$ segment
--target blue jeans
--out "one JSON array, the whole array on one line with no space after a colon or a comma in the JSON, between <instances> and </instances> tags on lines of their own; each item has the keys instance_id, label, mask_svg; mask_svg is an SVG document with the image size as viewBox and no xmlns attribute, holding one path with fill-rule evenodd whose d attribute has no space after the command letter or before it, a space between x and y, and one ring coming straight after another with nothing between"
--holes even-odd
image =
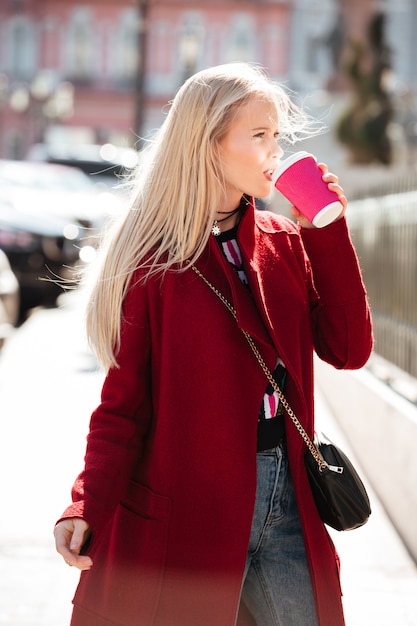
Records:
<instances>
[{"instance_id":1,"label":"blue jeans","mask_svg":"<svg viewBox=\"0 0 417 626\"><path fill-rule=\"evenodd\" d=\"M253 616L258 626L317 626L316 610L300 521L291 478L285 445L257 454L257 484L256 501L249 545L242 591L242 599Z\"/></svg>"}]
</instances>

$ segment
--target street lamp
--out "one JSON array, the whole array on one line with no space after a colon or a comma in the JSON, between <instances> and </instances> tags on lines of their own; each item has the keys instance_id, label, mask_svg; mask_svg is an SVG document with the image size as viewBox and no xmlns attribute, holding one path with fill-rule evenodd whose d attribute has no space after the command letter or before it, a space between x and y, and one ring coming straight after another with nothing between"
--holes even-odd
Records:
<instances>
[{"instance_id":1,"label":"street lamp","mask_svg":"<svg viewBox=\"0 0 417 626\"><path fill-rule=\"evenodd\" d=\"M28 89L25 85L17 85L11 92L9 100L9 104L12 110L17 113L22 113L26 112L29 106L30 102L30 93Z\"/></svg>"},{"instance_id":2,"label":"street lamp","mask_svg":"<svg viewBox=\"0 0 417 626\"><path fill-rule=\"evenodd\" d=\"M40 70L30 84L18 84L9 89L7 78L0 74L0 106L3 99L6 105L12 111L20 116L19 128L26 145L22 150L27 150L31 143L45 140L46 133L52 122L65 122L73 115L74 103L74 88L72 84L66 81L58 83L54 74L46 70ZM4 119L1 124L4 128Z\"/></svg>"},{"instance_id":3,"label":"street lamp","mask_svg":"<svg viewBox=\"0 0 417 626\"><path fill-rule=\"evenodd\" d=\"M4 134L3 130L4 126L4 112L8 104L9 100L9 79L7 75L3 73L0 73L0 158L3 154Z\"/></svg>"},{"instance_id":4,"label":"street lamp","mask_svg":"<svg viewBox=\"0 0 417 626\"><path fill-rule=\"evenodd\" d=\"M200 48L200 39L197 32L189 27L187 27L180 38L179 47L179 54L183 71L183 81L187 80L195 71Z\"/></svg>"},{"instance_id":5,"label":"street lamp","mask_svg":"<svg viewBox=\"0 0 417 626\"><path fill-rule=\"evenodd\" d=\"M138 146L140 148L142 141L145 99L146 56L147 36L149 0L138 0L137 9L137 66L135 90L135 128Z\"/></svg>"},{"instance_id":6,"label":"street lamp","mask_svg":"<svg viewBox=\"0 0 417 626\"><path fill-rule=\"evenodd\" d=\"M74 112L74 87L68 80L58 84L58 85L50 97L45 103L43 109L43 113L47 118L61 121L65 121L71 118Z\"/></svg>"}]
</instances>

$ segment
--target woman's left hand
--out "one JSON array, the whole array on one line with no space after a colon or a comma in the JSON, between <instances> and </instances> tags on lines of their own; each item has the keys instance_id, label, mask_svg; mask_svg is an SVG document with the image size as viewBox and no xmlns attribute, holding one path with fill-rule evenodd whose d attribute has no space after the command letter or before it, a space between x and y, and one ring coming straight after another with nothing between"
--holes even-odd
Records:
<instances>
[{"instance_id":1,"label":"woman's left hand","mask_svg":"<svg viewBox=\"0 0 417 626\"><path fill-rule=\"evenodd\" d=\"M347 199L342 188L339 184L339 178L334 174L328 171L327 165L323 163L317 164L323 173L322 178L324 182L328 184L329 190L336 193L342 206L341 211L337 218L334 221L341 219L345 214L347 206ZM310 228L308 229L316 228L307 218L300 213L293 205L290 210L291 214L299 223L304 228Z\"/></svg>"}]
</instances>

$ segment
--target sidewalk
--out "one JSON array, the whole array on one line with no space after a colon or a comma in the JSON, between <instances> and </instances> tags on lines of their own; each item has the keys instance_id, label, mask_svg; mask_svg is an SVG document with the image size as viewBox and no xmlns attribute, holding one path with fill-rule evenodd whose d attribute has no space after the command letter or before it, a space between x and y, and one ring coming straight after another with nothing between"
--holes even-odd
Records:
<instances>
[{"instance_id":1,"label":"sidewalk","mask_svg":"<svg viewBox=\"0 0 417 626\"><path fill-rule=\"evenodd\" d=\"M339 553L341 561L341 579L345 610L346 626L417 626L417 566L409 555L364 475L349 445L338 427L334 417L330 412L320 391L316 389L316 427L322 430L346 452L360 474L366 486L371 502L372 513L368 521L363 527L348 532L338 532L330 529L330 533Z\"/></svg>"},{"instance_id":2,"label":"sidewalk","mask_svg":"<svg viewBox=\"0 0 417 626\"><path fill-rule=\"evenodd\" d=\"M81 466L90 413L98 401L103 374L96 371L82 334L82 317L78 305L80 293L66 299L64 308L36 312L23 327L16 332L0 356L0 458L2 515L0 519L0 626L68 626L70 617L72 596L78 580L78 571L65 565L54 551L52 532L54 522L67 503L72 481ZM346 533L331 532L342 562L342 578L347 626L417 626L417 568L408 555L373 493L370 489L373 512L368 523L362 528ZM350 452L319 391L317 395L318 426Z\"/></svg>"}]
</instances>

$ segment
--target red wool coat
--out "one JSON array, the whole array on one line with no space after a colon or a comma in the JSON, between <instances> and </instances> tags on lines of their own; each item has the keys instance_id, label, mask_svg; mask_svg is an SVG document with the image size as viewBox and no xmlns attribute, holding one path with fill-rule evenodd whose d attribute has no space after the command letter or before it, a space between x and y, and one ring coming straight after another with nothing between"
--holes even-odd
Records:
<instances>
[{"instance_id":1,"label":"red wool coat","mask_svg":"<svg viewBox=\"0 0 417 626\"><path fill-rule=\"evenodd\" d=\"M266 386L265 377L230 312L191 269L183 273L169 272L164 279L151 279L145 286L132 283L125 301L119 369L110 369L103 386L101 403L92 415L84 469L73 487L73 502L63 517L81 516L91 525L93 539L87 550L94 562L92 569L82 573L74 601L73 626L235 626L255 498L256 478L256 440L258 413ZM322 229L300 231L289 219L248 208L239 226L238 237L251 294L243 285L224 258L213 236L197 265L214 285L236 306L239 326L252 334L271 369L279 353L287 368L286 396L309 433L313 433L313 351L338 368L360 368L368 359L372 345L370 316L360 272L344 219ZM315 509L304 467L304 443L286 417L290 465L304 532L320 626L343 625L337 558L332 543Z\"/></svg>"}]
</instances>

